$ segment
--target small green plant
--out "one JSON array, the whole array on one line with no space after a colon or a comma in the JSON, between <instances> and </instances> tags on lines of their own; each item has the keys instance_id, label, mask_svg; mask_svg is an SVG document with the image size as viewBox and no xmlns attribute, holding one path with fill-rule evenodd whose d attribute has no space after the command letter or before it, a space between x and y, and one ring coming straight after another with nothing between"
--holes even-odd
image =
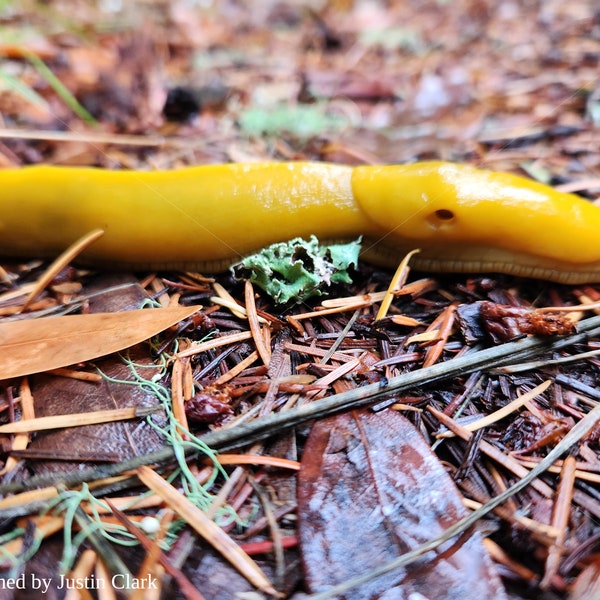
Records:
<instances>
[{"instance_id":1,"label":"small green plant","mask_svg":"<svg viewBox=\"0 0 600 600\"><path fill-rule=\"evenodd\" d=\"M77 100L73 95L40 58L34 54L29 52L24 52L24 55L47 82L66 105L80 118L87 123L97 123L94 118Z\"/></svg>"},{"instance_id":2,"label":"small green plant","mask_svg":"<svg viewBox=\"0 0 600 600\"><path fill-rule=\"evenodd\" d=\"M330 113L324 104L317 103L308 105L281 105L270 107L255 107L244 110L239 117L239 124L242 132L249 136L269 136L278 135L285 132L302 139L307 139L315 136L339 131L347 125L347 121L342 116Z\"/></svg>"},{"instance_id":3,"label":"small green plant","mask_svg":"<svg viewBox=\"0 0 600 600\"><path fill-rule=\"evenodd\" d=\"M18 95L26 101L38 106L45 108L48 108L48 104L39 94L19 80L18 78L1 69L0 70L0 83L2 87Z\"/></svg>"}]
</instances>

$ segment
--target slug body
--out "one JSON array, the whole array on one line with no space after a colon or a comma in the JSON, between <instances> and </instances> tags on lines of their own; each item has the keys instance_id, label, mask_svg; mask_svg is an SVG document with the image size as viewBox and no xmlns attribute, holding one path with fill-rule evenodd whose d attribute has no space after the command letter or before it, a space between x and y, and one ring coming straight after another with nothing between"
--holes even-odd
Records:
<instances>
[{"instance_id":1,"label":"slug body","mask_svg":"<svg viewBox=\"0 0 600 600\"><path fill-rule=\"evenodd\" d=\"M351 239L363 234L364 258L382 265L395 266L406 252L419 247L421 251L411 263L418 269L453 272L500 272L567 283L600 282L600 208L574 195L561 193L543 185L515 175L490 172L452 163L429 162L395 166L350 167L323 163L271 163L208 165L163 172L112 171L99 169L43 166L0 170L2 205L0 212L0 256L52 256L93 229L102 228L106 234L82 254L82 262L102 267L125 269L168 269L216 271L271 243L314 234L322 240Z\"/></svg>"}]
</instances>

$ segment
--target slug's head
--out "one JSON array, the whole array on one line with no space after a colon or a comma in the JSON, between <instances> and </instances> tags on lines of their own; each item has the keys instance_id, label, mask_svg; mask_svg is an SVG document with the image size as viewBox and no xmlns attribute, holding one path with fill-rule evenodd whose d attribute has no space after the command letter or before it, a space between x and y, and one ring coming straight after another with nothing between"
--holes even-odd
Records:
<instances>
[{"instance_id":1,"label":"slug's head","mask_svg":"<svg viewBox=\"0 0 600 600\"><path fill-rule=\"evenodd\" d=\"M353 180L354 195L363 213L380 231L398 240L425 243L433 243L441 241L459 243L486 238L489 242L490 230L503 226L497 219L511 200L488 176L492 174L466 166L440 162L424 162L406 165L356 168Z\"/></svg>"},{"instance_id":2,"label":"slug's head","mask_svg":"<svg viewBox=\"0 0 600 600\"><path fill-rule=\"evenodd\" d=\"M439 271L484 272L501 272L568 282L600 281L600 209L576 196L557 192L549 187L515 175L480 170L469 166L440 162L425 162L399 166L361 167L355 169L352 184L355 199L368 223L367 227L373 242L370 259L385 264L397 264L399 256L415 248L422 250L413 264L423 269Z\"/></svg>"}]
</instances>

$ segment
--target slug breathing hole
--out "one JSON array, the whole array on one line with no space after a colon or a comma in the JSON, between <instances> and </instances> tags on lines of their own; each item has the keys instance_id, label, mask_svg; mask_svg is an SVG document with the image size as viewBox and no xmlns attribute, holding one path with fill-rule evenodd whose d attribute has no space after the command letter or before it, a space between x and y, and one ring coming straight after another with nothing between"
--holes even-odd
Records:
<instances>
[{"instance_id":1,"label":"slug breathing hole","mask_svg":"<svg viewBox=\"0 0 600 600\"><path fill-rule=\"evenodd\" d=\"M454 219L454 214L451 210L447 209L439 209L434 213L437 219L441 221L449 221Z\"/></svg>"},{"instance_id":2,"label":"slug breathing hole","mask_svg":"<svg viewBox=\"0 0 600 600\"><path fill-rule=\"evenodd\" d=\"M452 210L448 209L439 209L429 215L427 219L431 226L438 228L442 226L451 224L455 219L455 214Z\"/></svg>"}]
</instances>

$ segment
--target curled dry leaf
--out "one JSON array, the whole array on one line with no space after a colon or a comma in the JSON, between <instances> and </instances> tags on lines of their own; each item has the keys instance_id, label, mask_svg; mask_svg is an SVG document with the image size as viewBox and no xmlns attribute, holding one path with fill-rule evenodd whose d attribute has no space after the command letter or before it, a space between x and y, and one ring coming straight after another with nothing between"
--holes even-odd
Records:
<instances>
[{"instance_id":1,"label":"curled dry leaf","mask_svg":"<svg viewBox=\"0 0 600 600\"><path fill-rule=\"evenodd\" d=\"M195 422L211 424L221 422L233 415L233 410L231 404L231 397L228 393L227 388L220 388L216 386L210 386L195 394L190 400L185 403L185 411L188 419Z\"/></svg>"},{"instance_id":2,"label":"curled dry leaf","mask_svg":"<svg viewBox=\"0 0 600 600\"><path fill-rule=\"evenodd\" d=\"M524 334L541 336L566 335L575 332L576 325L567 314L542 311L536 309L508 306L486 301L479 303L480 317L485 328L491 337L497 342L504 342Z\"/></svg>"},{"instance_id":3,"label":"curled dry leaf","mask_svg":"<svg viewBox=\"0 0 600 600\"><path fill-rule=\"evenodd\" d=\"M459 493L437 458L411 423L396 412L377 413L356 411L317 422L312 429L303 456L299 479L298 500L299 534L306 580L311 592L318 592L374 569L440 534L466 514ZM363 585L344 596L345 600L357 600L393 597L402 600L414 596L447 600L503 600L506 596L498 575L476 531L444 545L439 553L429 553L422 560Z\"/></svg>"}]
</instances>

